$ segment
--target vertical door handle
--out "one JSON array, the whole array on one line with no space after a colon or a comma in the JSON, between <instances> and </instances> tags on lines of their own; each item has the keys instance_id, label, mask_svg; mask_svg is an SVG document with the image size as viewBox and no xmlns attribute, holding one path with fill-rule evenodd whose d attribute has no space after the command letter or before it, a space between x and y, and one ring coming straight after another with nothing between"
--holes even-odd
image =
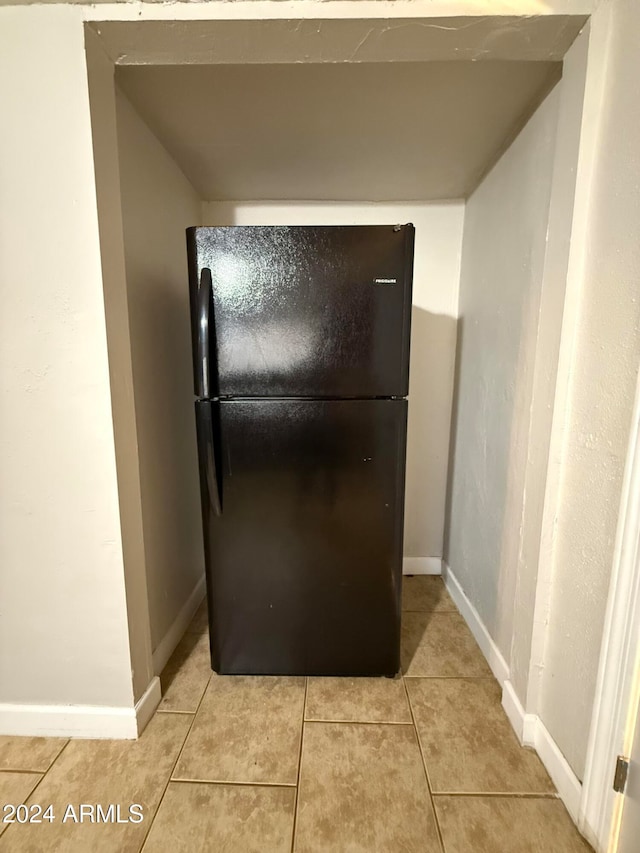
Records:
<instances>
[{"instance_id":1,"label":"vertical door handle","mask_svg":"<svg viewBox=\"0 0 640 853\"><path fill-rule=\"evenodd\" d=\"M201 456L201 464L204 469L204 477L212 513L217 516L222 515L222 510L220 492L217 474L216 455L216 448L213 412L214 403L197 403L197 417L196 421L198 434L198 444Z\"/></svg>"},{"instance_id":2,"label":"vertical door handle","mask_svg":"<svg viewBox=\"0 0 640 853\"><path fill-rule=\"evenodd\" d=\"M210 398L210 335L209 331L210 319L210 311L212 300L212 278L210 269L204 267L201 272L198 291L197 310L197 360L196 393L199 398Z\"/></svg>"}]
</instances>

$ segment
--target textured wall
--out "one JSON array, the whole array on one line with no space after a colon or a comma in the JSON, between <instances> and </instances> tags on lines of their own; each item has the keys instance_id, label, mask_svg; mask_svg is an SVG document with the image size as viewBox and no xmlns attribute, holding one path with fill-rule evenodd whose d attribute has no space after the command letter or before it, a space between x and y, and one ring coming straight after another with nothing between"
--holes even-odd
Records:
<instances>
[{"instance_id":1,"label":"textured wall","mask_svg":"<svg viewBox=\"0 0 640 853\"><path fill-rule=\"evenodd\" d=\"M458 343L450 473L450 500L445 558L507 661L511 650L514 598L521 532L540 299L544 265L559 91L557 87L547 98L466 204L459 306Z\"/></svg>"},{"instance_id":2,"label":"textured wall","mask_svg":"<svg viewBox=\"0 0 640 853\"><path fill-rule=\"evenodd\" d=\"M611 4L611 30L604 84L604 100L589 209L589 219L572 365L568 415L563 452L561 491L556 527L553 580L540 709L541 717L578 777L582 779L592 709L630 421L640 355L640 239L640 195L637 188L640 171L640 100L638 96L640 8L636 0L615 0Z\"/></svg>"},{"instance_id":3,"label":"textured wall","mask_svg":"<svg viewBox=\"0 0 640 853\"><path fill-rule=\"evenodd\" d=\"M544 655L544 617L541 612L541 602L546 602L549 579L547 570L554 511L553 500L548 499L549 493L554 493L555 477L549 474L549 458L554 455L554 415L557 399L557 386L564 387L563 369L559 361L564 320L571 316L572 288L567 284L573 234L578 234L580 216L573 216L583 206L576 190L590 32L587 27L576 40L565 57L559 93L558 116L542 290L540 305L527 454L514 607L514 625L510 662L510 681L526 712L535 712L538 706L539 669L537 665Z\"/></svg>"}]
</instances>

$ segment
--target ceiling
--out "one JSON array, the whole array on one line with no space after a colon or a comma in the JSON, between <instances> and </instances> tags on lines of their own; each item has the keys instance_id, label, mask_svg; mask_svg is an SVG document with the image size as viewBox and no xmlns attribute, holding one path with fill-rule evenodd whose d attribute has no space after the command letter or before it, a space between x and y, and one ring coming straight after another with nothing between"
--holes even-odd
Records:
<instances>
[{"instance_id":1,"label":"ceiling","mask_svg":"<svg viewBox=\"0 0 640 853\"><path fill-rule=\"evenodd\" d=\"M538 61L459 61L391 62L115 66L117 83L205 200L289 200L384 201L452 199L467 196L560 76L560 62Z\"/></svg>"}]
</instances>

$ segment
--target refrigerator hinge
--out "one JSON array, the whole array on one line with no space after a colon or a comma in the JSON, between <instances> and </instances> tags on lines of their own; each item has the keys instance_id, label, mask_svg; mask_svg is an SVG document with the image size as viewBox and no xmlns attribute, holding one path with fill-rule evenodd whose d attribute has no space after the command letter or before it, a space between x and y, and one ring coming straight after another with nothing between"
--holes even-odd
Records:
<instances>
[{"instance_id":1,"label":"refrigerator hinge","mask_svg":"<svg viewBox=\"0 0 640 853\"><path fill-rule=\"evenodd\" d=\"M623 756L618 756L617 758L613 784L614 791L618 793L624 793L628 776L629 764L629 759Z\"/></svg>"}]
</instances>

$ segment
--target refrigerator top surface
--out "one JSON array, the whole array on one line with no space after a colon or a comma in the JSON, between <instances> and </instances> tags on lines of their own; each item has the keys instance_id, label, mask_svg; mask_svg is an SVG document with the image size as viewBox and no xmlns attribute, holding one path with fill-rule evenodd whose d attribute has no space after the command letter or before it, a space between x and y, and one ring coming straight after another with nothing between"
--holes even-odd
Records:
<instances>
[{"instance_id":1,"label":"refrigerator top surface","mask_svg":"<svg viewBox=\"0 0 640 853\"><path fill-rule=\"evenodd\" d=\"M402 397L407 396L414 230L412 225L389 226L243 226L191 228L187 230L195 372L202 371L202 351L198 356L197 337L203 323L200 284L204 271L210 270L212 298L208 311L207 361L207 397ZM196 394L203 395L196 378Z\"/></svg>"}]
</instances>

